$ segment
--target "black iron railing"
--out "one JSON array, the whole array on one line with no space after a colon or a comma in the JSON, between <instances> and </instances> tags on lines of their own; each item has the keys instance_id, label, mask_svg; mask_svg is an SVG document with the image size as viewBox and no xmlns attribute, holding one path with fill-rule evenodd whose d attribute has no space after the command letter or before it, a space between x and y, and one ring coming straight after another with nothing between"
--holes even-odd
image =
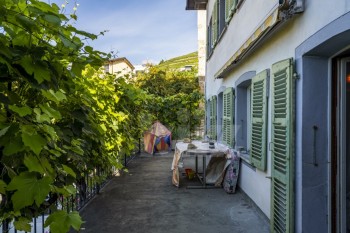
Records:
<instances>
[{"instance_id":1,"label":"black iron railing","mask_svg":"<svg viewBox=\"0 0 350 233\"><path fill-rule=\"evenodd\" d=\"M55 204L57 210L64 210L68 212L81 210L94 196L100 192L100 191L107 183L112 177L115 172L114 168L102 169L97 168L90 172L85 174L81 179L77 180L75 184L76 188L76 193L68 197L59 196ZM51 214L51 210L48 210L39 216L33 219L31 224L32 228L31 232L36 233L50 233L50 229L48 227L44 227L45 219ZM0 227L0 232L5 233L18 233L23 231L17 231L14 227L13 222L9 221L3 221Z\"/></svg>"},{"instance_id":2,"label":"black iron railing","mask_svg":"<svg viewBox=\"0 0 350 233\"><path fill-rule=\"evenodd\" d=\"M124 157L124 165L126 168L128 164L137 156L141 154L143 143L141 142L141 138L139 138L138 142L135 142L135 146L133 151L131 152L133 153L127 154L125 152Z\"/></svg>"},{"instance_id":3,"label":"black iron railing","mask_svg":"<svg viewBox=\"0 0 350 233\"><path fill-rule=\"evenodd\" d=\"M78 179L75 183L76 193L68 197L59 196L55 204L57 210L66 210L68 213L72 211L78 211L82 209L95 195L99 193L102 188L103 188L116 172L115 168L107 168L105 169L97 168L92 171L85 174L82 178ZM31 224L32 228L32 233L50 233L50 230L47 226L45 229L44 224L46 219L52 212L48 210L36 218L34 218ZM130 161L140 154L142 149L141 147L142 145L140 138L135 144L135 148L131 154L124 154L124 166L126 167ZM0 227L0 233L16 233L22 232L15 229L12 221L3 221Z\"/></svg>"}]
</instances>

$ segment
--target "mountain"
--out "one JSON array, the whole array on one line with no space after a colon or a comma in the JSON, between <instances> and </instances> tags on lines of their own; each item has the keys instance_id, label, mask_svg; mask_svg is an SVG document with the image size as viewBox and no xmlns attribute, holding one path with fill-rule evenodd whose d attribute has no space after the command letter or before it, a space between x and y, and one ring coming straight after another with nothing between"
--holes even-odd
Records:
<instances>
[{"instance_id":1,"label":"mountain","mask_svg":"<svg viewBox=\"0 0 350 233\"><path fill-rule=\"evenodd\" d=\"M173 58L172 58L168 60L162 61L157 65L155 66L161 69L185 69L185 67L189 67L190 66L198 68L198 52L193 52L191 53Z\"/></svg>"}]
</instances>

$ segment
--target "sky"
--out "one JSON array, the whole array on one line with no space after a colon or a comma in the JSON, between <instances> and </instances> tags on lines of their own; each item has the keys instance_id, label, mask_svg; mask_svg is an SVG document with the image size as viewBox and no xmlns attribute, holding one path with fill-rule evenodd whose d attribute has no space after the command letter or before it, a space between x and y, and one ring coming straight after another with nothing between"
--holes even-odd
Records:
<instances>
[{"instance_id":1,"label":"sky","mask_svg":"<svg viewBox=\"0 0 350 233\"><path fill-rule=\"evenodd\" d=\"M185 11L186 0L81 0L77 0L78 5L76 13L78 17L77 22L73 25L78 29L97 34L102 31L108 30L105 35L89 43L94 49L106 52L114 51L117 57L125 57L134 65L141 64L147 62L157 63L162 60L166 60L178 56L193 52L197 50L197 15L196 11ZM75 4L74 0L69 0L65 7L67 12L71 12ZM66 2L65 0L47 0L56 3L60 6Z\"/></svg>"}]
</instances>

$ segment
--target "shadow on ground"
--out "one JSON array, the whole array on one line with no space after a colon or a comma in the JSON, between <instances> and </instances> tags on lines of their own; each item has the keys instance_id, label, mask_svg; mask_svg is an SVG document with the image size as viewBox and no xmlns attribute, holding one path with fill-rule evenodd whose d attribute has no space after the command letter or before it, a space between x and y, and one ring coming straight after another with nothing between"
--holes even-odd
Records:
<instances>
[{"instance_id":1,"label":"shadow on ground","mask_svg":"<svg viewBox=\"0 0 350 233\"><path fill-rule=\"evenodd\" d=\"M172 160L172 153L167 155L149 156L143 155L132 160L128 166L129 172L113 178L101 192L81 213L85 222L82 232L127 233L229 233L260 233L269 232L269 227L265 217L254 208L240 191L235 194L226 194L223 189L186 189L184 181L180 189L172 185L171 180L172 173L170 169Z\"/></svg>"}]
</instances>

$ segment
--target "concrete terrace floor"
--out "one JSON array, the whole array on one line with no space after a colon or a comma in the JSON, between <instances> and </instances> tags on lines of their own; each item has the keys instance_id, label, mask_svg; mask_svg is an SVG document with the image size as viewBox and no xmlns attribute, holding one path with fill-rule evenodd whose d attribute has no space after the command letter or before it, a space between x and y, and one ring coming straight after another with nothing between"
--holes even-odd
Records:
<instances>
[{"instance_id":1,"label":"concrete terrace floor","mask_svg":"<svg viewBox=\"0 0 350 233\"><path fill-rule=\"evenodd\" d=\"M243 193L239 191L234 194L227 194L222 188L212 189L186 189L186 177L181 177L182 185L179 189L172 185L171 180L172 173L170 169L173 153L165 155L152 156L143 154L130 162L128 166L129 172L113 178L81 213L84 221L82 232L105 233L208 233L260 233L269 232L269 224L266 217L252 205Z\"/></svg>"}]
</instances>

